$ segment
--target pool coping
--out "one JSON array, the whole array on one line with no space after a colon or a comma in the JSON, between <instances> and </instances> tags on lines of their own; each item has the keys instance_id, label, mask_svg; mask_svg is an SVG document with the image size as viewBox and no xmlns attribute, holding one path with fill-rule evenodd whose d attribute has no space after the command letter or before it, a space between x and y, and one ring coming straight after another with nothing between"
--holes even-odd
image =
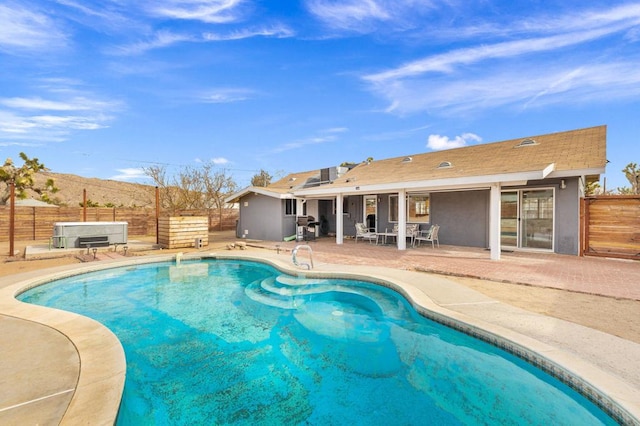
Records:
<instances>
[{"instance_id":1,"label":"pool coping","mask_svg":"<svg viewBox=\"0 0 640 426\"><path fill-rule=\"evenodd\" d=\"M435 302L428 294L438 290L428 282L444 281L450 291L461 291L458 285L441 277L415 272L372 266L316 264L314 270L303 270L292 265L289 258L271 253L262 253L251 251L235 252L201 252L182 255L182 260L203 259L241 259L267 263L286 273L307 277L362 279L375 282L400 292L424 316L495 345L528 361L558 378L589 398L622 424L640 424L640 389L562 349L473 315L451 309ZM100 323L80 315L21 302L16 299L17 294L50 281L79 274L112 268L176 260L176 254L130 257L132 258L70 266L0 278L0 314L50 327L64 335L75 348L78 354L79 372L74 392L59 424L114 424L124 386L126 370L124 351L117 337ZM483 303L508 306L495 301L486 303L486 297L478 299L474 290L465 289L462 296Z\"/></svg>"}]
</instances>

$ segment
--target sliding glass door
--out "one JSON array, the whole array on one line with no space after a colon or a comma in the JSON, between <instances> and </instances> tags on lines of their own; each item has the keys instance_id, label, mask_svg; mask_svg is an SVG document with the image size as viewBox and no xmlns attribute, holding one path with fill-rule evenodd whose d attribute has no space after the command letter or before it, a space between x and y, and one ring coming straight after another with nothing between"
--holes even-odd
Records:
<instances>
[{"instance_id":1,"label":"sliding glass door","mask_svg":"<svg viewBox=\"0 0 640 426\"><path fill-rule=\"evenodd\" d=\"M377 196L363 196L364 209L363 210L364 214L363 221L370 230L377 233Z\"/></svg>"},{"instance_id":2,"label":"sliding glass door","mask_svg":"<svg viewBox=\"0 0 640 426\"><path fill-rule=\"evenodd\" d=\"M504 191L501 195L501 245L506 248L526 248L553 250L554 210L554 189L537 189L535 190L524 190Z\"/></svg>"},{"instance_id":3,"label":"sliding glass door","mask_svg":"<svg viewBox=\"0 0 640 426\"><path fill-rule=\"evenodd\" d=\"M501 246L514 248L518 246L518 191L510 191L508 192L502 192L501 197Z\"/></svg>"}]
</instances>

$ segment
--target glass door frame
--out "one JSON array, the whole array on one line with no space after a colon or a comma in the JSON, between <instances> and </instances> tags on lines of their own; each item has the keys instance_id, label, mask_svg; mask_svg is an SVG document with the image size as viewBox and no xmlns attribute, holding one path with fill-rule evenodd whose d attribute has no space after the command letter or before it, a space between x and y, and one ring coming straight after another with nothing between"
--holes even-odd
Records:
<instances>
[{"instance_id":1,"label":"glass door frame","mask_svg":"<svg viewBox=\"0 0 640 426\"><path fill-rule=\"evenodd\" d=\"M520 234L520 194L519 190L514 190L510 189L501 191L500 206L500 243L501 249L505 249L510 250L519 248ZM506 193L515 194L515 216L510 216L505 218L504 197ZM504 243L507 238L511 241L513 241L513 244ZM505 235L505 232L510 232L510 234ZM510 204L514 203L510 199ZM510 212L513 209L509 209Z\"/></svg>"},{"instance_id":2,"label":"glass door frame","mask_svg":"<svg viewBox=\"0 0 640 426\"><path fill-rule=\"evenodd\" d=\"M530 188L506 189L501 190L501 202L500 225L501 237L500 244L502 249L511 250L524 250L537 251L554 252L555 247L556 201L556 192L554 187L534 187ZM551 191L552 202L551 213L550 242L550 247L529 247L524 244L524 238L526 238L526 232L523 232L523 228L527 223L527 218L524 218L524 199L523 194L529 192L535 192L537 191ZM504 243L503 228L504 215L503 204L503 195L507 193L516 193L516 217L507 219L516 219L515 232L515 245L509 245Z\"/></svg>"},{"instance_id":3,"label":"glass door frame","mask_svg":"<svg viewBox=\"0 0 640 426\"><path fill-rule=\"evenodd\" d=\"M374 228L375 228L373 232L378 232L378 197L375 195L363 195L363 223L368 226L367 217L372 212L368 211L369 203L371 200L374 210L375 219Z\"/></svg>"}]
</instances>

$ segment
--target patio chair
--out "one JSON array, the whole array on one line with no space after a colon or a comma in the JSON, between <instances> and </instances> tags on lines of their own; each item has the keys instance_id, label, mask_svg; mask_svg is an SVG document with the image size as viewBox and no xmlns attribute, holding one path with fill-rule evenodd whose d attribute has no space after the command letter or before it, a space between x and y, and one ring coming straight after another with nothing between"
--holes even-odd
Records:
<instances>
[{"instance_id":1,"label":"patio chair","mask_svg":"<svg viewBox=\"0 0 640 426\"><path fill-rule=\"evenodd\" d=\"M375 232L371 232L367 226L363 223L356 223L355 226L356 230L355 241L357 243L358 238L363 239L369 240L370 243L374 241L378 242L377 241L377 236Z\"/></svg>"},{"instance_id":2,"label":"patio chair","mask_svg":"<svg viewBox=\"0 0 640 426\"><path fill-rule=\"evenodd\" d=\"M413 246L414 248L417 241L418 247L422 241L431 242L432 244L432 248L435 248L435 244L436 242L439 248L439 243L438 234L440 226L438 225L432 225L429 230L419 231L415 237L413 241Z\"/></svg>"},{"instance_id":3,"label":"patio chair","mask_svg":"<svg viewBox=\"0 0 640 426\"><path fill-rule=\"evenodd\" d=\"M411 246L413 246L415 241L415 237L418 235L419 231L419 224L410 224L406 225L406 238L410 238L410 242Z\"/></svg>"}]
</instances>

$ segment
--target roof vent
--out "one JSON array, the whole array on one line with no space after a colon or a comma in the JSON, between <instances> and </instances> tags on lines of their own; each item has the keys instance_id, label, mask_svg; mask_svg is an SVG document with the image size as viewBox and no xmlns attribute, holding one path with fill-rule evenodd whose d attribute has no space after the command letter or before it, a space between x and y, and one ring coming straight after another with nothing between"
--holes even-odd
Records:
<instances>
[{"instance_id":1,"label":"roof vent","mask_svg":"<svg viewBox=\"0 0 640 426\"><path fill-rule=\"evenodd\" d=\"M410 157L405 157L402 161L402 163L407 163L412 162L413 158L412 160L412 157L408 156Z\"/></svg>"},{"instance_id":2,"label":"roof vent","mask_svg":"<svg viewBox=\"0 0 640 426\"><path fill-rule=\"evenodd\" d=\"M440 163L437 168L441 169L444 168L450 168L452 167L452 163L449 161L444 161Z\"/></svg>"},{"instance_id":3,"label":"roof vent","mask_svg":"<svg viewBox=\"0 0 640 426\"><path fill-rule=\"evenodd\" d=\"M528 138L521 141L521 142L516 145L516 147L520 147L536 145L538 144L535 139Z\"/></svg>"}]
</instances>

